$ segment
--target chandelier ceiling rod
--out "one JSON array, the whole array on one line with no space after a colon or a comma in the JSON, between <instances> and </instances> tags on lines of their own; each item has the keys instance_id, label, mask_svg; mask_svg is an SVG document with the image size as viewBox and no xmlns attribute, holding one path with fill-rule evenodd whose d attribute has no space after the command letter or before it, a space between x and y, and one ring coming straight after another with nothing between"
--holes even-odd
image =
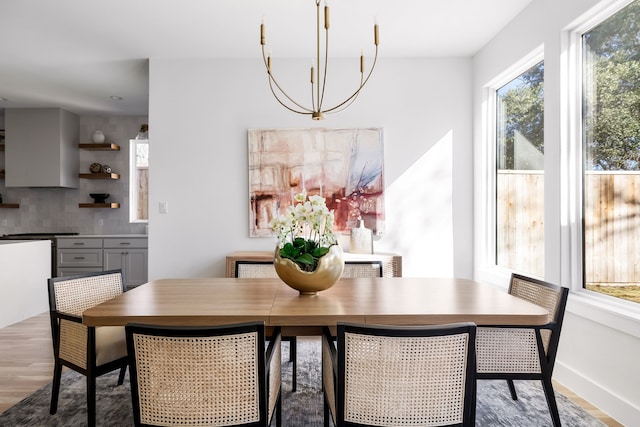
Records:
<instances>
[{"instance_id":1,"label":"chandelier ceiling rod","mask_svg":"<svg viewBox=\"0 0 640 427\"><path fill-rule=\"evenodd\" d=\"M316 64L312 64L310 72L311 94L311 107L305 107L289 96L282 88L272 73L272 60L270 51L266 55L265 25L263 21L260 26L260 41L263 59L267 71L270 90L276 99L282 106L291 111L300 114L311 115L313 120L324 120L324 113L334 113L344 110L354 102L371 76L377 62L379 39L378 24L374 22L374 36L375 54L371 68L365 77L365 64L363 52L360 56L360 84L350 96L340 103L330 108L322 109L324 98L328 69L329 31L330 25L329 8L325 3L323 15L324 19L325 43L323 72L321 74L321 17L321 0L315 0L317 9L317 23Z\"/></svg>"}]
</instances>

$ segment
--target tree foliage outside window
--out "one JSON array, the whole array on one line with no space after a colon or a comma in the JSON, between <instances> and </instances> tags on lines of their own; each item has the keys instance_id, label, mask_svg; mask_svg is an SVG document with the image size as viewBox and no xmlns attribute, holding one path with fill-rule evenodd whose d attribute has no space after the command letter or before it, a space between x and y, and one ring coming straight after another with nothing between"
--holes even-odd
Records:
<instances>
[{"instance_id":1,"label":"tree foliage outside window","mask_svg":"<svg viewBox=\"0 0 640 427\"><path fill-rule=\"evenodd\" d=\"M544 148L544 63L541 61L501 88L497 92L498 118L497 124L498 146L498 168L508 170L518 169L515 154L516 136L521 134L542 156Z\"/></svg>"},{"instance_id":2,"label":"tree foliage outside window","mask_svg":"<svg viewBox=\"0 0 640 427\"><path fill-rule=\"evenodd\" d=\"M586 154L586 170L640 170L640 1L636 0L583 35L584 81L584 135Z\"/></svg>"}]
</instances>

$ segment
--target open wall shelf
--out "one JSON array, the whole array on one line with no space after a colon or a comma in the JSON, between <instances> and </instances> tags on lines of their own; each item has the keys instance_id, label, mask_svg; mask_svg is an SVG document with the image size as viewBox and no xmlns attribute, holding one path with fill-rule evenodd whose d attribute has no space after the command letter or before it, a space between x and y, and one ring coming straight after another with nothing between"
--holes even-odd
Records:
<instances>
[{"instance_id":1,"label":"open wall shelf","mask_svg":"<svg viewBox=\"0 0 640 427\"><path fill-rule=\"evenodd\" d=\"M120 145L113 143L99 143L101 144L93 143L87 143L83 144L78 144L81 149L92 151L120 151Z\"/></svg>"},{"instance_id":2,"label":"open wall shelf","mask_svg":"<svg viewBox=\"0 0 640 427\"><path fill-rule=\"evenodd\" d=\"M106 180L118 180L120 176L118 173L82 173L78 176L83 179Z\"/></svg>"},{"instance_id":3,"label":"open wall shelf","mask_svg":"<svg viewBox=\"0 0 640 427\"><path fill-rule=\"evenodd\" d=\"M79 206L81 208L101 208L116 209L120 208L120 204L118 203L80 203Z\"/></svg>"}]
</instances>

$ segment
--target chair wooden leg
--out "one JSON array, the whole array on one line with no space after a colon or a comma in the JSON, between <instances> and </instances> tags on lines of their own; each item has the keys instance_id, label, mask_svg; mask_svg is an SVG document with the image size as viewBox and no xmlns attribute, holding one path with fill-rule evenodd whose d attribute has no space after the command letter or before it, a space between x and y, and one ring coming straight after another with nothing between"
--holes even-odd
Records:
<instances>
[{"instance_id":1,"label":"chair wooden leg","mask_svg":"<svg viewBox=\"0 0 640 427\"><path fill-rule=\"evenodd\" d=\"M554 427L560 427L561 423L554 391L552 384L551 379L542 379L542 383L551 417L553 422Z\"/></svg>"},{"instance_id":2,"label":"chair wooden leg","mask_svg":"<svg viewBox=\"0 0 640 427\"><path fill-rule=\"evenodd\" d=\"M297 338L293 337L290 344L290 360L291 358L293 363L292 370L292 392L296 392L297 388Z\"/></svg>"},{"instance_id":3,"label":"chair wooden leg","mask_svg":"<svg viewBox=\"0 0 640 427\"><path fill-rule=\"evenodd\" d=\"M56 361L54 365L53 380L52 384L51 397L50 410L50 414L55 414L57 411L57 405L58 401L62 370L62 365Z\"/></svg>"},{"instance_id":4,"label":"chair wooden leg","mask_svg":"<svg viewBox=\"0 0 640 427\"><path fill-rule=\"evenodd\" d=\"M513 400L518 400L517 394L513 380L509 379L507 381L511 396Z\"/></svg>"},{"instance_id":5,"label":"chair wooden leg","mask_svg":"<svg viewBox=\"0 0 640 427\"><path fill-rule=\"evenodd\" d=\"M91 375L87 375L87 414L88 418L87 425L90 427L95 427L96 423L96 378Z\"/></svg>"},{"instance_id":6,"label":"chair wooden leg","mask_svg":"<svg viewBox=\"0 0 640 427\"><path fill-rule=\"evenodd\" d=\"M123 366L120 371L117 385L122 385L124 382L124 380L126 372L126 366Z\"/></svg>"}]
</instances>

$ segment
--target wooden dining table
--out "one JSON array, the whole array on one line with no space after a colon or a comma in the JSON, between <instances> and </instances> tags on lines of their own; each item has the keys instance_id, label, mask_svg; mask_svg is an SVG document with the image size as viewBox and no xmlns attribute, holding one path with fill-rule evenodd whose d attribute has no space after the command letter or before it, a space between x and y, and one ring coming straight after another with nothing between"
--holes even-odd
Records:
<instances>
[{"instance_id":1,"label":"wooden dining table","mask_svg":"<svg viewBox=\"0 0 640 427\"><path fill-rule=\"evenodd\" d=\"M256 278L182 278L154 280L86 310L83 314L83 324L90 326L117 326L133 322L161 325L215 325L257 321L264 321L267 327L281 326L284 335L319 335L324 326L335 327L337 322L392 325L422 325L469 321L481 325L540 325L548 322L548 313L545 309L509 294L505 291L485 283L459 278L404 278L342 278L332 287L315 295L301 295L278 279Z\"/></svg>"}]
</instances>

